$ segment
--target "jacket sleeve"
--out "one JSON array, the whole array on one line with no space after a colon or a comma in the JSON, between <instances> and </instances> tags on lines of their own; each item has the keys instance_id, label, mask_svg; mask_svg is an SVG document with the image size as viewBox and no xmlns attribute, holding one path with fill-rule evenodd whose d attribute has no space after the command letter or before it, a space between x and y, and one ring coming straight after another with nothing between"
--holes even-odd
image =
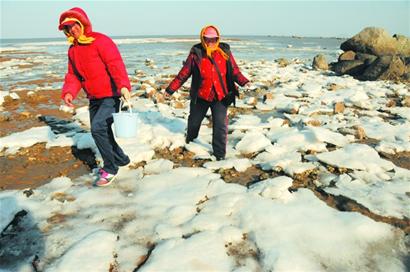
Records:
<instances>
[{"instance_id":1,"label":"jacket sleeve","mask_svg":"<svg viewBox=\"0 0 410 272\"><path fill-rule=\"evenodd\" d=\"M117 47L110 37L103 35L97 39L97 49L100 56L106 67L118 90L118 91L125 86L129 90L131 90L131 87L126 68L120 53Z\"/></svg>"},{"instance_id":2,"label":"jacket sleeve","mask_svg":"<svg viewBox=\"0 0 410 272\"><path fill-rule=\"evenodd\" d=\"M236 62L232 53L230 55L230 60L232 65L233 71L233 77L234 81L240 85L240 86L244 86L245 84L249 82L249 80L240 72L239 68L236 63Z\"/></svg>"},{"instance_id":3,"label":"jacket sleeve","mask_svg":"<svg viewBox=\"0 0 410 272\"><path fill-rule=\"evenodd\" d=\"M178 90L186 81L191 75L192 73L192 67L194 59L194 54L190 53L187 58L183 66L176 77L173 80L166 89L167 93L171 94Z\"/></svg>"},{"instance_id":4,"label":"jacket sleeve","mask_svg":"<svg viewBox=\"0 0 410 272\"><path fill-rule=\"evenodd\" d=\"M69 60L68 62L68 71L65 76L64 82L62 90L61 98L64 99L65 95L69 92L75 99L82 87L80 80L79 80L75 74L72 66Z\"/></svg>"}]
</instances>

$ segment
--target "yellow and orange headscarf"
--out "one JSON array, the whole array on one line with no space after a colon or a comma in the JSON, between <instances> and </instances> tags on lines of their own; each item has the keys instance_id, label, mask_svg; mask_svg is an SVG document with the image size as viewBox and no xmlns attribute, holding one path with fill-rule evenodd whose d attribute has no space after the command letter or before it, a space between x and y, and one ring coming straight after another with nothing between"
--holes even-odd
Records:
<instances>
[{"instance_id":1,"label":"yellow and orange headscarf","mask_svg":"<svg viewBox=\"0 0 410 272\"><path fill-rule=\"evenodd\" d=\"M71 17L67 17L60 23L63 24L69 21L74 21L80 25L82 34L80 36L77 40L78 43L81 44L90 44L96 39L92 37L87 37L84 33L84 27L80 20L76 19L78 18ZM70 33L65 30L67 29L63 29L64 34L68 37L67 38L69 44L73 44L75 40L75 38L74 37L70 35Z\"/></svg>"},{"instance_id":2,"label":"yellow and orange headscarf","mask_svg":"<svg viewBox=\"0 0 410 272\"><path fill-rule=\"evenodd\" d=\"M220 33L216 26L210 25L208 25L201 29L200 36L201 43L206 52L207 56L210 58L212 58L212 54L217 51L218 52L222 55L225 60L226 60L230 57L219 47L220 39ZM205 31L209 28L214 28L216 31L218 35L218 40L217 38L216 46L212 48L208 47L204 39L204 35Z\"/></svg>"}]
</instances>

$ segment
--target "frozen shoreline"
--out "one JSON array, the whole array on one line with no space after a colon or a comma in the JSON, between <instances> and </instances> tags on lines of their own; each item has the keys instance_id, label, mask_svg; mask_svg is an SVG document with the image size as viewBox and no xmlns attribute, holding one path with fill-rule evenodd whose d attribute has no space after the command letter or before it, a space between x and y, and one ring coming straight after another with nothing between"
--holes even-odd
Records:
<instances>
[{"instance_id":1,"label":"frozen shoreline","mask_svg":"<svg viewBox=\"0 0 410 272\"><path fill-rule=\"evenodd\" d=\"M389 224L374 221L361 213L339 211L328 206L306 188L290 193L288 189L300 174L317 172L316 185L331 194L344 196L356 201L377 215L401 219L409 224L409 196L410 172L380 157L379 152L393 154L410 151L410 108L399 104L409 95L408 85L383 82L360 82L350 77L337 77L330 73L310 70L310 65L293 63L281 69L275 61L241 62L241 69L253 79L255 90L247 93L236 105L247 114L236 113L229 126L227 161L214 162L210 150L211 130L204 121L198 140L188 145L183 142L189 103L180 93L169 103L155 103L156 99L152 94L169 74L165 69L160 74L139 76L144 85L136 85L141 96L133 98L133 104L140 114L139 134L135 139L119 140L134 164L145 161L146 165L137 169L122 168L116 185L109 188L92 188L93 175L86 175L74 180L62 177L34 190L29 198L21 191L1 191L0 199L2 215L0 229L4 228L21 208L28 212L21 224L28 238L41 237L36 245L25 247L22 238L7 236L9 250L5 254L17 254L7 268L29 269L33 256L23 254L35 252L39 256L38 267L44 270L79 270L94 266L109 270L110 264L122 271L131 271L150 253L141 270L210 270L227 271L290 270L332 271L341 269L367 271L406 271L404 260L409 243L404 231ZM100 158L89 133L56 134L46 125L0 138L1 148L10 153L38 142L61 146L67 145L93 149ZM251 165L279 173L280 177L264 179L249 187L225 183L218 171L234 167L239 174ZM173 162L153 157L157 148L180 148L188 149L201 159L210 159L202 168L173 168ZM77 108L73 123L83 127L89 127L87 107ZM372 146L359 141L361 136L377 140ZM335 103L344 103L344 112L335 112ZM89 248L96 245L101 250L89 252ZM399 102L393 106L388 103L393 98Z\"/></svg>"}]
</instances>

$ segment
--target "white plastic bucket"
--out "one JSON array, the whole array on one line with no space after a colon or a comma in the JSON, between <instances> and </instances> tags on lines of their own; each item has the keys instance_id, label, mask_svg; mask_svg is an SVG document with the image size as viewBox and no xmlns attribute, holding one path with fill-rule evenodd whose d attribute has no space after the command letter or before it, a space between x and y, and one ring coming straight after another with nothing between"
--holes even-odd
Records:
<instances>
[{"instance_id":1,"label":"white plastic bucket","mask_svg":"<svg viewBox=\"0 0 410 272\"><path fill-rule=\"evenodd\" d=\"M137 132L138 114L132 111L131 103L129 103L129 111L127 112L121 111L122 106L122 102L121 100L120 108L118 113L113 113L114 124L114 128L116 137L121 138L129 138L137 136Z\"/></svg>"}]
</instances>

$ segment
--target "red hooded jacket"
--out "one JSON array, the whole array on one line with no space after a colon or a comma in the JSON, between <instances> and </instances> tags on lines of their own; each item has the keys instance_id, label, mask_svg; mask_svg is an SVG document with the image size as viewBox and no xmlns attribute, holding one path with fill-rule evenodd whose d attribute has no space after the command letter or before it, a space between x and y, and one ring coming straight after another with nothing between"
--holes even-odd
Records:
<instances>
[{"instance_id":1,"label":"red hooded jacket","mask_svg":"<svg viewBox=\"0 0 410 272\"><path fill-rule=\"evenodd\" d=\"M62 99L68 93L72 94L75 99L81 88L85 91L89 99L97 99L106 97L121 96L120 92L121 88L126 87L129 91L131 87L125 65L117 47L109 37L103 34L92 31L92 25L85 12L80 8L73 8L62 13L59 20L60 24L67 18L76 18L81 22L84 28L84 35L96 39L90 44L80 44L75 41L70 47L68 51L68 71L65 77L62 93Z\"/></svg>"},{"instance_id":2,"label":"red hooded jacket","mask_svg":"<svg viewBox=\"0 0 410 272\"><path fill-rule=\"evenodd\" d=\"M190 93L192 99L196 100L197 97L210 102L215 99L221 101L225 96L224 89L227 90L228 86L227 77L229 73L226 61L219 52L215 52L213 55L214 60L220 71L224 86L222 87L217 71L207 56L205 52L198 54L197 51L203 51L201 44L196 44L191 50L182 68L174 79L165 90L170 94L178 90L191 75L193 76ZM242 86L243 86L250 81L241 73L231 52L228 44L222 43L219 45L226 50L229 57L228 61L232 68L231 72L234 82Z\"/></svg>"}]
</instances>

